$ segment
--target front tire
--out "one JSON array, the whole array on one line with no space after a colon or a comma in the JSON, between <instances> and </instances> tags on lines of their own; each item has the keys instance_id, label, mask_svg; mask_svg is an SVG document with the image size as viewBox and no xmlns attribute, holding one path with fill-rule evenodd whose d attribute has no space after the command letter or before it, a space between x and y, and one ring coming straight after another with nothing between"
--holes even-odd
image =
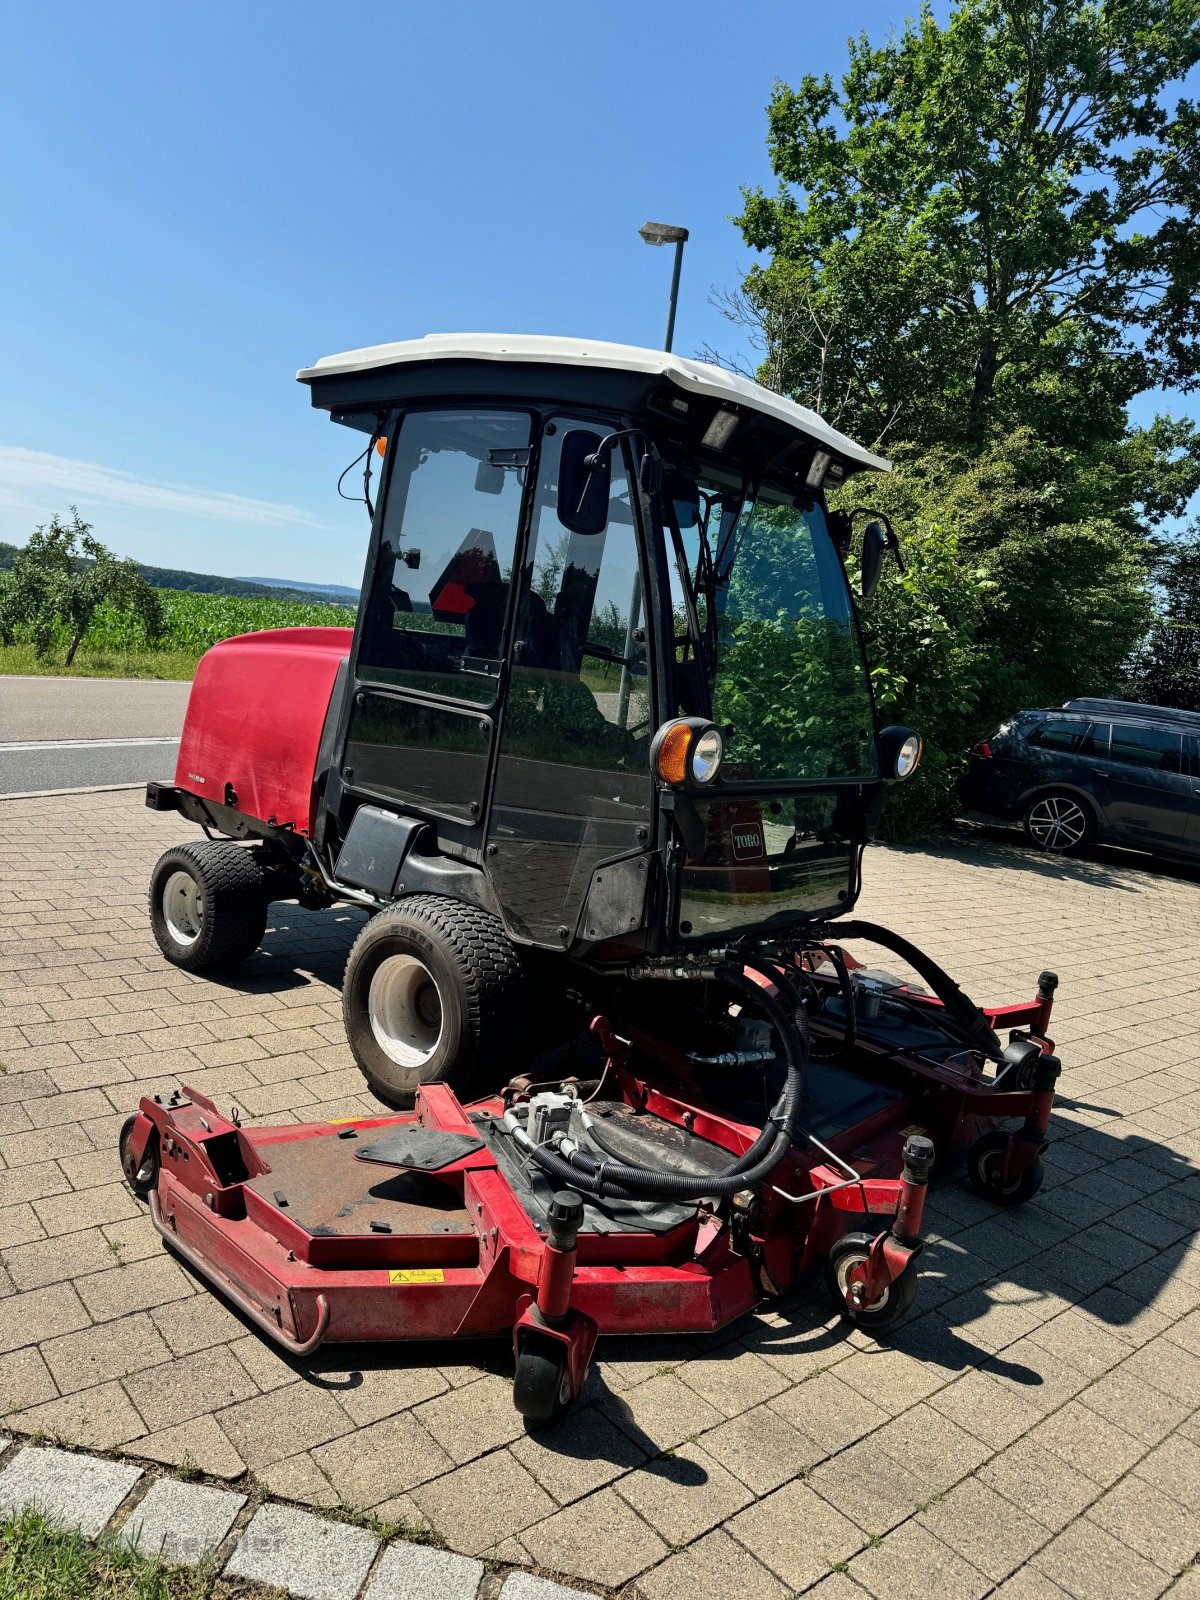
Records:
<instances>
[{"instance_id":1,"label":"front tire","mask_svg":"<svg viewBox=\"0 0 1200 1600\"><path fill-rule=\"evenodd\" d=\"M1023 818L1024 831L1031 842L1049 853L1066 854L1081 848L1089 842L1094 832L1094 818L1084 801L1065 791L1052 791L1034 797L1026 807Z\"/></svg>"},{"instance_id":2,"label":"front tire","mask_svg":"<svg viewBox=\"0 0 1200 1600\"><path fill-rule=\"evenodd\" d=\"M343 984L343 1012L348 1041L374 1095L399 1110L411 1107L420 1084L442 1082L463 1093L476 1089L485 1075L499 1084L507 1076L518 1030L526 1024L521 1014L526 984L514 949L498 920L478 907L439 896L412 895L382 910L367 923L350 951Z\"/></svg>"},{"instance_id":3,"label":"front tire","mask_svg":"<svg viewBox=\"0 0 1200 1600\"><path fill-rule=\"evenodd\" d=\"M859 1308L852 1306L847 1297L850 1271L856 1266L865 1265L869 1257L874 1236L863 1232L852 1232L844 1235L831 1249L825 1265L826 1286L834 1307L856 1326L868 1331L880 1330L894 1323L912 1307L917 1291L917 1272L915 1259L910 1260L898 1278L891 1282L872 1305Z\"/></svg>"},{"instance_id":4,"label":"front tire","mask_svg":"<svg viewBox=\"0 0 1200 1600\"><path fill-rule=\"evenodd\" d=\"M266 878L256 853L229 840L208 840L171 848L159 860L152 874L149 898L152 931L162 953L173 964L192 973L212 972L233 966L254 952L265 932L269 903Z\"/></svg>"}]
</instances>

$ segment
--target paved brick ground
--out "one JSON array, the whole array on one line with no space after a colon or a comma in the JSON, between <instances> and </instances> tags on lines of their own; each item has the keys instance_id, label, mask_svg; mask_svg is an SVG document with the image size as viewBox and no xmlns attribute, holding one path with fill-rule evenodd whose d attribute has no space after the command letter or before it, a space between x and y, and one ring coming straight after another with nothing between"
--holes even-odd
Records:
<instances>
[{"instance_id":1,"label":"paved brick ground","mask_svg":"<svg viewBox=\"0 0 1200 1600\"><path fill-rule=\"evenodd\" d=\"M372 1110L342 1038L336 983L358 916L279 909L262 951L230 982L192 980L161 962L145 927L144 886L155 854L189 830L123 794L0 804L0 1414L9 1428L238 1479L248 1471L283 1499L375 1510L385 1520L432 1524L457 1552L520 1562L656 1600L695 1595L860 1597L977 1596L1196 1600L1200 1511L1200 880L1116 856L1056 864L979 834L925 852L871 851L862 910L924 943L980 999L1024 996L1045 964L1063 977L1055 1030L1066 1066L1046 1189L1018 1214L995 1214L958 1185L935 1194L917 1312L885 1349L833 1322L816 1286L715 1338L602 1345L586 1407L549 1438L525 1438L511 1406L504 1350L458 1346L389 1353L331 1348L305 1367L285 1362L168 1256L115 1174L116 1131L141 1092L186 1080L262 1119L338 1117Z\"/></svg>"}]
</instances>

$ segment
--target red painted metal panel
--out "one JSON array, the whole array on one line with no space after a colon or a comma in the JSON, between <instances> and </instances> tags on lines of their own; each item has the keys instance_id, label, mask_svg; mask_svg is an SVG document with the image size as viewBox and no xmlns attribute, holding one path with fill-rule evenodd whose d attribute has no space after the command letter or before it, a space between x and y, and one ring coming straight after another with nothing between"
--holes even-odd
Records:
<instances>
[{"instance_id":1,"label":"red painted metal panel","mask_svg":"<svg viewBox=\"0 0 1200 1600\"><path fill-rule=\"evenodd\" d=\"M314 776L320 738L339 663L349 653L353 631L347 628L299 628L270 630L221 641L201 659L193 682L180 747L175 779L177 787L219 804L225 802L227 784L236 793L236 809L243 814L309 834L315 822Z\"/></svg>"}]
</instances>

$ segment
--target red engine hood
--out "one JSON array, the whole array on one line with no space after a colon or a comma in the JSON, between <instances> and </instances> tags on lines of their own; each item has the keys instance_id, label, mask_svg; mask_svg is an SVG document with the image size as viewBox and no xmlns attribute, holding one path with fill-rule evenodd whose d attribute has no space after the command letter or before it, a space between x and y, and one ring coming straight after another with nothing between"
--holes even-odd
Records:
<instances>
[{"instance_id":1,"label":"red engine hood","mask_svg":"<svg viewBox=\"0 0 1200 1600\"><path fill-rule=\"evenodd\" d=\"M315 769L321 735L339 663L350 654L352 628L271 629L218 642L199 662L191 692L181 740L175 780L177 787L219 804L230 804L244 814L309 835L315 822Z\"/></svg>"}]
</instances>

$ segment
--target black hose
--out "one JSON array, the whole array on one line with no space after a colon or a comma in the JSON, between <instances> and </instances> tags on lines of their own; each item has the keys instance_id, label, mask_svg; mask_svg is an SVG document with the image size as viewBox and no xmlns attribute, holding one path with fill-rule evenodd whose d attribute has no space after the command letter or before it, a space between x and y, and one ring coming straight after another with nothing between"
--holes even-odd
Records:
<instances>
[{"instance_id":1,"label":"black hose","mask_svg":"<svg viewBox=\"0 0 1200 1600\"><path fill-rule=\"evenodd\" d=\"M599 1161L589 1152L578 1148L567 1159L545 1145L532 1149L531 1157L553 1181L599 1197L694 1199L729 1196L762 1183L784 1159L798 1130L808 1046L807 1019L802 1011L792 1015L739 968L730 967L721 974L725 982L745 993L755 1006L764 1011L781 1039L787 1063L787 1081L777 1109L751 1147L721 1172L708 1175L664 1172L623 1161L592 1128L588 1135L611 1160ZM778 983L778 975L768 968L746 962L773 983ZM803 1031L796 1016L805 1018Z\"/></svg>"},{"instance_id":2,"label":"black hose","mask_svg":"<svg viewBox=\"0 0 1200 1600\"><path fill-rule=\"evenodd\" d=\"M965 1042L991 1059L998 1060L1002 1058L1002 1045L982 1011L940 966L917 947L892 931L867 921L855 920L844 923L829 924L826 931L831 939L865 938L897 954L928 982L935 995L941 1000L948 1019Z\"/></svg>"}]
</instances>

